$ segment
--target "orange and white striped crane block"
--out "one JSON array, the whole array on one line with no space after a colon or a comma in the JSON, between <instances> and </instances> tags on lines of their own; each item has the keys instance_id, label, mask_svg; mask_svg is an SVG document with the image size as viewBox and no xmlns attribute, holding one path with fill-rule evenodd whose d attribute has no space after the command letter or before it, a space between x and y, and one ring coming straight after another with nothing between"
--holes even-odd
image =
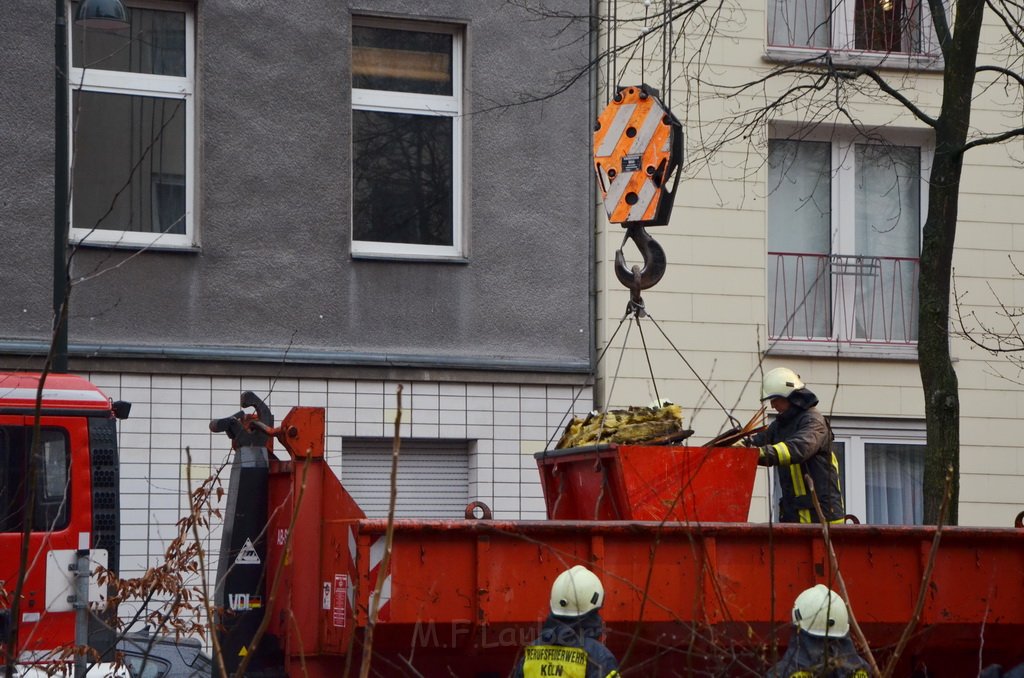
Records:
<instances>
[{"instance_id":1,"label":"orange and white striped crane block","mask_svg":"<svg viewBox=\"0 0 1024 678\"><path fill-rule=\"evenodd\" d=\"M594 164L609 221L627 226L665 225L668 221L679 176L678 169L682 160L682 125L657 97L656 91L644 85L622 87L598 118L594 135Z\"/></svg>"}]
</instances>

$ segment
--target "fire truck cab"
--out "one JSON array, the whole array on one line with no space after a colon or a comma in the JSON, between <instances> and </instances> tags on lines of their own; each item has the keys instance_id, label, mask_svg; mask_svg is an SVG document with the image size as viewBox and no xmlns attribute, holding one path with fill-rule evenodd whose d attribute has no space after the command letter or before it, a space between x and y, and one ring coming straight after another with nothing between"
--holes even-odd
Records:
<instances>
[{"instance_id":1,"label":"fire truck cab","mask_svg":"<svg viewBox=\"0 0 1024 678\"><path fill-rule=\"evenodd\" d=\"M113 401L86 379L68 374L43 375L30 373L0 373L0 554L0 643L16 652L20 664L53 661L60 649L75 645L74 566L79 555L87 551L92 572L98 564L117 570L119 537L119 464L115 420L127 417L131 404ZM103 651L111 648L115 638L109 624L90 613L88 645ZM102 596L95 580L90 583L90 602L97 602Z\"/></svg>"}]
</instances>

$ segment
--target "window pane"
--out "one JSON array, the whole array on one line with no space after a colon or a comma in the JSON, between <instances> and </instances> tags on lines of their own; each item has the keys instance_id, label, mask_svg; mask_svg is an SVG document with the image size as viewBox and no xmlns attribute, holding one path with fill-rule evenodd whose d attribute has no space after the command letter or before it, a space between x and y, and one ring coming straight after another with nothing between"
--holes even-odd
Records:
<instances>
[{"instance_id":1,"label":"window pane","mask_svg":"<svg viewBox=\"0 0 1024 678\"><path fill-rule=\"evenodd\" d=\"M87 29L72 21L72 66L78 67L148 74L186 76L185 45L185 13L132 7L127 11L131 29L114 31ZM71 18L75 16L78 3L72 3Z\"/></svg>"},{"instance_id":2,"label":"window pane","mask_svg":"<svg viewBox=\"0 0 1024 678\"><path fill-rule=\"evenodd\" d=\"M73 186L73 224L75 228L185 234L185 101L181 99L119 95L76 90L73 103L76 129Z\"/></svg>"},{"instance_id":3,"label":"window pane","mask_svg":"<svg viewBox=\"0 0 1024 678\"><path fill-rule=\"evenodd\" d=\"M353 230L355 240L431 245L453 245L453 195L452 184L453 162L453 123L452 118L355 110L353 116Z\"/></svg>"},{"instance_id":4,"label":"window pane","mask_svg":"<svg viewBox=\"0 0 1024 678\"><path fill-rule=\"evenodd\" d=\"M40 475L36 484L36 491L33 524L33 529L49 531L64 528L67 524L68 509L66 495L68 488L68 472L69 458L65 436L62 432L54 430L42 430L41 434L40 453L40 462L36 471Z\"/></svg>"},{"instance_id":5,"label":"window pane","mask_svg":"<svg viewBox=\"0 0 1024 678\"><path fill-rule=\"evenodd\" d=\"M923 461L924 445L881 443L865 443L865 469L867 497L867 522L874 524L923 524Z\"/></svg>"},{"instance_id":6,"label":"window pane","mask_svg":"<svg viewBox=\"0 0 1024 678\"><path fill-rule=\"evenodd\" d=\"M832 447L839 465L840 486L843 504L849 514L849 509L847 500L846 479L846 442L837 440L833 442Z\"/></svg>"},{"instance_id":7,"label":"window pane","mask_svg":"<svg viewBox=\"0 0 1024 678\"><path fill-rule=\"evenodd\" d=\"M920 23L921 3L910 0L856 0L854 33L856 49L885 52L920 52Z\"/></svg>"},{"instance_id":8,"label":"window pane","mask_svg":"<svg viewBox=\"0 0 1024 678\"><path fill-rule=\"evenodd\" d=\"M30 468L29 461L32 449L32 427L11 426L0 428L0 532L20 532L23 528L26 504L29 500L27 491L30 474L35 473L34 490L31 509L32 529L36 531L62 529L68 525L67 499L69 459L66 437L63 431L47 429L41 431L38 462L34 469Z\"/></svg>"},{"instance_id":9,"label":"window pane","mask_svg":"<svg viewBox=\"0 0 1024 678\"><path fill-rule=\"evenodd\" d=\"M829 0L770 0L768 18L768 43L775 46L812 47L828 48L830 42L830 24L831 8Z\"/></svg>"},{"instance_id":10,"label":"window pane","mask_svg":"<svg viewBox=\"0 0 1024 678\"><path fill-rule=\"evenodd\" d=\"M12 532L20 530L21 518L24 501L23 497L24 467L23 459L24 451L20 443L20 436L13 435L19 429L9 429L5 427L0 429L0 532Z\"/></svg>"},{"instance_id":11,"label":"window pane","mask_svg":"<svg viewBox=\"0 0 1024 678\"><path fill-rule=\"evenodd\" d=\"M921 173L919 148L858 144L855 149L855 244L859 261L854 307L857 338L889 342L917 340L916 292L917 288L917 262L920 250L920 201Z\"/></svg>"},{"instance_id":12,"label":"window pane","mask_svg":"<svg viewBox=\"0 0 1024 678\"><path fill-rule=\"evenodd\" d=\"M42 499L46 501L59 500L64 494L68 480L67 473L67 461L63 437L55 436L53 431L43 431L42 453L44 473L43 494Z\"/></svg>"},{"instance_id":13,"label":"window pane","mask_svg":"<svg viewBox=\"0 0 1024 678\"><path fill-rule=\"evenodd\" d=\"M831 148L829 143L786 140L770 140L768 163L768 250L783 256L771 256L768 265L768 293L769 331L772 337L803 338L831 336L831 281L829 257L831 246Z\"/></svg>"},{"instance_id":14,"label":"window pane","mask_svg":"<svg viewBox=\"0 0 1024 678\"><path fill-rule=\"evenodd\" d=\"M383 90L440 95L452 95L452 53L453 37L449 34L390 29L355 25L353 29L352 84L354 88Z\"/></svg>"}]
</instances>

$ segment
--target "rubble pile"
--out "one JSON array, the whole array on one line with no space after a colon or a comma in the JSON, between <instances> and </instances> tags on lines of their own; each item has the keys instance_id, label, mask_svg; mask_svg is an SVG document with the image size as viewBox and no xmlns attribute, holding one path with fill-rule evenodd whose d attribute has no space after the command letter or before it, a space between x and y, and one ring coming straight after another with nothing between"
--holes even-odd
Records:
<instances>
[{"instance_id":1,"label":"rubble pile","mask_svg":"<svg viewBox=\"0 0 1024 678\"><path fill-rule=\"evenodd\" d=\"M582 418L576 417L567 425L562 436L556 445L556 449L578 447L603 443L636 444L647 442L663 442L680 439L693 431L684 431L682 423L682 407L676 404L666 402L663 406L637 407L608 411L604 413L594 411Z\"/></svg>"}]
</instances>

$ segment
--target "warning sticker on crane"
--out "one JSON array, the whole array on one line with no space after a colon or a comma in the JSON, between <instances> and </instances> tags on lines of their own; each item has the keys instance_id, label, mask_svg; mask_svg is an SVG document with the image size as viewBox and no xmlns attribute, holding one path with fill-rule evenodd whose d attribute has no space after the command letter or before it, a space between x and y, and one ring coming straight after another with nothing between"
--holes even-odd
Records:
<instances>
[{"instance_id":1,"label":"warning sticker on crane","mask_svg":"<svg viewBox=\"0 0 1024 678\"><path fill-rule=\"evenodd\" d=\"M250 538L247 538L243 546L239 552L234 563L236 565L257 565L261 564L261 560Z\"/></svg>"},{"instance_id":2,"label":"warning sticker on crane","mask_svg":"<svg viewBox=\"0 0 1024 678\"><path fill-rule=\"evenodd\" d=\"M347 616L348 578L347 574L335 574L334 579L334 588L333 611L332 617L334 626L340 628L345 628Z\"/></svg>"}]
</instances>

